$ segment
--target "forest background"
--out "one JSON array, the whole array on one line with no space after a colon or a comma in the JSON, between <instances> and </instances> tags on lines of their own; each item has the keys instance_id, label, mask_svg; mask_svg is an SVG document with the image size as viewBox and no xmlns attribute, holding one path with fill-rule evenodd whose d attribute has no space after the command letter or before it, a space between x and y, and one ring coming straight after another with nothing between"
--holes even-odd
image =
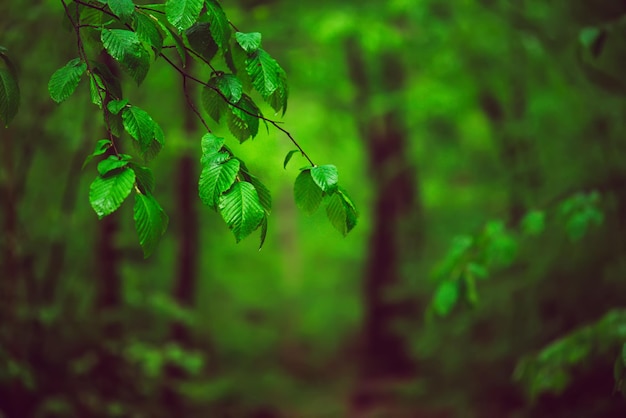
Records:
<instances>
[{"instance_id":1,"label":"forest background","mask_svg":"<svg viewBox=\"0 0 626 418\"><path fill-rule=\"evenodd\" d=\"M282 123L317 162L335 164L360 214L357 227L344 238L326 221L323 211L307 217L294 203L293 182L305 161L296 154L284 170L283 161L293 145L280 130L261 128L255 140L238 146L224 126L215 128L273 192L273 205L265 245L259 252L256 234L237 244L220 216L203 205L197 195L203 127L190 115L179 75L158 58L140 87L128 79L123 88L132 101L148 111L165 131L166 148L151 164L160 201L170 218L169 227L151 258L146 260L137 240L130 203L99 222L88 201L89 187L96 175L95 164L82 166L104 129L85 80L61 107L48 97L49 76L76 56L75 34L64 21L61 1L44 0L35 2L3 2L0 6L0 44L15 66L21 94L20 112L0 131L1 253L0 417L626 417L624 373L626 359L626 224L626 79L626 5L620 1L380 1L306 2L243 0L221 3L229 18L241 31L263 33L263 45L287 72L291 99Z\"/></svg>"}]
</instances>

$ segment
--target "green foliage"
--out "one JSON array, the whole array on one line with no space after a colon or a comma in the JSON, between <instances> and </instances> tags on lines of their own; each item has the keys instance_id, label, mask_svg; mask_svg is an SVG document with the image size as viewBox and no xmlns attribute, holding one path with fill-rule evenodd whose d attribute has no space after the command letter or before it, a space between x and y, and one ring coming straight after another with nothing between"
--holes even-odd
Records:
<instances>
[{"instance_id":1,"label":"green foliage","mask_svg":"<svg viewBox=\"0 0 626 418\"><path fill-rule=\"evenodd\" d=\"M130 136L136 152L143 161L149 161L159 153L165 144L165 133L149 114L123 96L121 80L108 66L87 56L91 50L84 48L87 37L108 54L139 86L148 74L152 58L161 57L187 80L203 84L201 100L203 109L217 122L224 121L233 137L241 143L258 135L260 120L279 128L295 143L294 138L275 121L265 118L251 96L254 90L277 112L286 110L288 95L286 74L277 61L261 48L262 34L237 32L232 36L231 25L220 3L215 0L167 0L165 4L137 5L131 0L111 0L100 6L94 3L69 4L66 10L66 24L73 28L79 37L78 57L52 75L49 85L50 96L57 102L65 101L76 89L83 74L88 73L91 103L104 110L103 117L110 138L98 141L94 150L86 159L84 166L94 158L110 153L98 166L99 176L90 187L90 203L100 218L117 210L133 188L138 192L135 204L135 219L140 243L147 257L153 252L167 224L167 217L153 196L154 178L151 170L134 162L133 157L118 153L117 141L123 140L124 131ZM272 199L269 191L224 144L224 140L209 133L202 138L201 173L198 186L199 196L203 203L220 213L238 241L260 227L262 245L266 234ZM331 224L344 235L356 225L357 213L353 203L344 191L339 189L337 169L333 165L316 166L309 160L312 167L305 172L311 187L303 193L299 186L297 201L310 213L326 199L326 211ZM15 114L17 89L6 71L1 73L3 84L1 109L5 123ZM198 58L199 62L213 71L205 84L186 70L188 56ZM173 62L168 56L171 47L176 48L182 67ZM186 89L184 94L191 107L196 109ZM302 176L296 184L304 185ZM293 154L285 158L285 166ZM215 63L218 56L224 60Z\"/></svg>"},{"instance_id":2,"label":"green foliage","mask_svg":"<svg viewBox=\"0 0 626 418\"><path fill-rule=\"evenodd\" d=\"M623 352L626 339L626 312L622 310L613 310L596 322L579 328L548 345L537 353L527 355L520 360L515 369L514 378L523 384L529 397L534 400L542 393L552 393L559 394L567 387L574 375L595 357L603 356L609 353L617 353L615 372L615 381L617 390L623 390L624 366Z\"/></svg>"},{"instance_id":3,"label":"green foliage","mask_svg":"<svg viewBox=\"0 0 626 418\"><path fill-rule=\"evenodd\" d=\"M109 172L106 176L100 175L91 183L89 194L89 199L92 207L100 219L116 211L131 192L135 179L135 172L127 167L122 169Z\"/></svg>"},{"instance_id":4,"label":"green foliage","mask_svg":"<svg viewBox=\"0 0 626 418\"><path fill-rule=\"evenodd\" d=\"M562 202L559 208L560 214L564 219L566 231L572 240L578 240L585 236L589 228L594 225L598 226L602 225L604 218L602 211L599 207L600 197L598 192L594 191L589 193L578 193Z\"/></svg>"},{"instance_id":5,"label":"green foliage","mask_svg":"<svg viewBox=\"0 0 626 418\"><path fill-rule=\"evenodd\" d=\"M0 66L0 118L4 123L6 127L15 116L19 108L20 100L20 92L15 69L12 63L6 54L6 49L0 46L0 55L2 66Z\"/></svg>"},{"instance_id":6,"label":"green foliage","mask_svg":"<svg viewBox=\"0 0 626 418\"><path fill-rule=\"evenodd\" d=\"M165 233L168 223L168 217L158 203L151 194L135 193L134 218L139 241L144 253L145 258L149 257L153 252L158 244L161 236Z\"/></svg>"},{"instance_id":7,"label":"green foliage","mask_svg":"<svg viewBox=\"0 0 626 418\"><path fill-rule=\"evenodd\" d=\"M77 87L83 74L84 74L87 68L86 64L79 59L75 58L67 63L66 65L58 70L52 75L48 84L48 89L50 96L55 102L60 103L66 100L73 94Z\"/></svg>"},{"instance_id":8,"label":"green foliage","mask_svg":"<svg viewBox=\"0 0 626 418\"><path fill-rule=\"evenodd\" d=\"M296 205L310 215L316 211L322 202L323 195L323 191L315 182L312 177L310 169L302 170L296 179L294 185L294 194Z\"/></svg>"}]
</instances>

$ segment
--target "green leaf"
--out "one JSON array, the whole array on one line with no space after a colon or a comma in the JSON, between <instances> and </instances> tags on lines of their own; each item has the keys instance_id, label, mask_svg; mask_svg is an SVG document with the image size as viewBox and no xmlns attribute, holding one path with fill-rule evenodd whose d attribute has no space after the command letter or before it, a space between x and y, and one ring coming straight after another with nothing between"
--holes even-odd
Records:
<instances>
[{"instance_id":1,"label":"green leaf","mask_svg":"<svg viewBox=\"0 0 626 418\"><path fill-rule=\"evenodd\" d=\"M201 98L201 102L204 109L210 117L218 123L226 110L227 112L227 104L216 90L217 88L217 78L213 76L202 89Z\"/></svg>"},{"instance_id":2,"label":"green leaf","mask_svg":"<svg viewBox=\"0 0 626 418\"><path fill-rule=\"evenodd\" d=\"M167 19L170 23L180 31L184 31L193 25L197 20L203 5L203 0L168 0L166 3L165 11Z\"/></svg>"},{"instance_id":3,"label":"green leaf","mask_svg":"<svg viewBox=\"0 0 626 418\"><path fill-rule=\"evenodd\" d=\"M459 294L458 284L455 282L446 281L439 285L434 296L433 303L433 308L437 314L442 316L446 316L452 309L458 300Z\"/></svg>"},{"instance_id":4,"label":"green leaf","mask_svg":"<svg viewBox=\"0 0 626 418\"><path fill-rule=\"evenodd\" d=\"M48 89L50 96L55 102L60 103L70 97L74 92L79 83L80 80L87 68L86 64L78 58L75 58L67 63L66 65L53 73L48 84Z\"/></svg>"},{"instance_id":5,"label":"green leaf","mask_svg":"<svg viewBox=\"0 0 626 418\"><path fill-rule=\"evenodd\" d=\"M202 136L201 143L201 147L203 156L209 156L218 153L222 148L225 142L224 138L218 137L211 133L208 133Z\"/></svg>"},{"instance_id":6,"label":"green leaf","mask_svg":"<svg viewBox=\"0 0 626 418\"><path fill-rule=\"evenodd\" d=\"M278 112L282 109L283 116L286 112L289 92L287 84L286 75L284 71L281 67L278 73L278 80L279 82L278 87L266 100L275 111Z\"/></svg>"},{"instance_id":7,"label":"green leaf","mask_svg":"<svg viewBox=\"0 0 626 418\"><path fill-rule=\"evenodd\" d=\"M112 146L112 142L110 140L106 139L102 139L97 142L94 151L90 155L86 157L86 159L83 164L82 168L84 169L85 166L94 158L98 156L102 155Z\"/></svg>"},{"instance_id":8,"label":"green leaf","mask_svg":"<svg viewBox=\"0 0 626 418\"><path fill-rule=\"evenodd\" d=\"M262 37L261 33L257 32L248 33L236 32L235 34L235 38L237 42L242 48L242 49L248 53L252 53L256 51L260 47L261 43Z\"/></svg>"},{"instance_id":9,"label":"green leaf","mask_svg":"<svg viewBox=\"0 0 626 418\"><path fill-rule=\"evenodd\" d=\"M327 216L333 226L345 237L354 227L357 221L357 214L351 201L344 196L343 192L339 191L330 195L326 207Z\"/></svg>"},{"instance_id":10,"label":"green leaf","mask_svg":"<svg viewBox=\"0 0 626 418\"><path fill-rule=\"evenodd\" d=\"M135 197L134 214L135 224L140 244L143 250L145 258L148 258L155 250L159 242L161 237L167 228L168 222L168 218L164 211L152 195L136 193Z\"/></svg>"},{"instance_id":11,"label":"green leaf","mask_svg":"<svg viewBox=\"0 0 626 418\"><path fill-rule=\"evenodd\" d=\"M100 108L102 107L102 100L105 94L106 89L104 82L98 74L92 73L90 79L90 92L92 103L96 105Z\"/></svg>"},{"instance_id":12,"label":"green leaf","mask_svg":"<svg viewBox=\"0 0 626 418\"><path fill-rule=\"evenodd\" d=\"M231 74L223 74L216 78L215 85L230 103L238 103L242 97L243 91L243 85L241 81L235 75Z\"/></svg>"},{"instance_id":13,"label":"green leaf","mask_svg":"<svg viewBox=\"0 0 626 418\"><path fill-rule=\"evenodd\" d=\"M142 45L136 32L120 29L103 29L101 36L102 43L107 52L112 57L121 64L122 68L135 80L137 84L141 83L147 74L150 64L150 58L149 54Z\"/></svg>"},{"instance_id":14,"label":"green leaf","mask_svg":"<svg viewBox=\"0 0 626 418\"><path fill-rule=\"evenodd\" d=\"M107 108L112 114L116 115L128 104L128 100L127 99L124 99L120 100L113 100L108 103L107 104Z\"/></svg>"},{"instance_id":15,"label":"green leaf","mask_svg":"<svg viewBox=\"0 0 626 418\"><path fill-rule=\"evenodd\" d=\"M100 219L116 211L131 192L135 179L135 171L125 168L106 177L98 176L91 184L89 194L90 204Z\"/></svg>"},{"instance_id":16,"label":"green leaf","mask_svg":"<svg viewBox=\"0 0 626 418\"><path fill-rule=\"evenodd\" d=\"M235 180L240 168L239 160L235 159L231 159L221 163L210 163L203 167L199 182L199 196L203 203L212 208L216 208L220 196L232 186Z\"/></svg>"},{"instance_id":17,"label":"green leaf","mask_svg":"<svg viewBox=\"0 0 626 418\"><path fill-rule=\"evenodd\" d=\"M135 6L132 0L108 0L107 2L109 7L114 14L124 21L128 20L134 15Z\"/></svg>"},{"instance_id":18,"label":"green leaf","mask_svg":"<svg viewBox=\"0 0 626 418\"><path fill-rule=\"evenodd\" d=\"M140 190L142 194L149 194L153 193L155 185L154 177L152 171L147 167L141 166L134 163L130 163L129 167L135 172L137 185Z\"/></svg>"},{"instance_id":19,"label":"green leaf","mask_svg":"<svg viewBox=\"0 0 626 418\"><path fill-rule=\"evenodd\" d=\"M246 60L246 72L251 78L253 87L259 92L264 99L268 99L279 87L281 83L280 75L285 73L274 59L266 52L262 49L259 49Z\"/></svg>"},{"instance_id":20,"label":"green leaf","mask_svg":"<svg viewBox=\"0 0 626 418\"><path fill-rule=\"evenodd\" d=\"M525 215L521 222L522 229L525 235L532 236L538 236L544 231L545 227L545 212L541 211L534 210Z\"/></svg>"},{"instance_id":21,"label":"green leaf","mask_svg":"<svg viewBox=\"0 0 626 418\"><path fill-rule=\"evenodd\" d=\"M266 238L268 226L268 221L267 216L264 216L261 223L261 230L260 241L259 249L260 251L263 246Z\"/></svg>"},{"instance_id":22,"label":"green leaf","mask_svg":"<svg viewBox=\"0 0 626 418\"><path fill-rule=\"evenodd\" d=\"M256 136L258 132L260 112L258 108L249 96L243 95L240 101L234 106L230 106L230 113L228 114L227 125L231 133L241 142Z\"/></svg>"},{"instance_id":23,"label":"green leaf","mask_svg":"<svg viewBox=\"0 0 626 418\"><path fill-rule=\"evenodd\" d=\"M212 38L209 23L205 22L198 22L186 30L185 34L189 43L190 47L208 61L210 61L214 58L218 51L219 47Z\"/></svg>"},{"instance_id":24,"label":"green leaf","mask_svg":"<svg viewBox=\"0 0 626 418\"><path fill-rule=\"evenodd\" d=\"M150 146L155 136L155 123L148 113L138 107L131 105L132 106L125 107L122 113L122 118L124 127L131 137L137 141L142 152L145 152Z\"/></svg>"},{"instance_id":25,"label":"green leaf","mask_svg":"<svg viewBox=\"0 0 626 418\"><path fill-rule=\"evenodd\" d=\"M283 163L284 169L286 169L287 165L290 161L294 154L299 152L300 151L296 149L288 152L284 160L284 165Z\"/></svg>"},{"instance_id":26,"label":"green leaf","mask_svg":"<svg viewBox=\"0 0 626 418\"><path fill-rule=\"evenodd\" d=\"M152 46L157 54L160 52L163 46L164 35L159 28L158 22L156 19L142 13L138 13L134 15L133 27L137 34L139 40L147 43Z\"/></svg>"},{"instance_id":27,"label":"green leaf","mask_svg":"<svg viewBox=\"0 0 626 418\"><path fill-rule=\"evenodd\" d=\"M334 165L323 165L321 166L316 166L311 169L311 175L316 184L320 187L321 190L328 193L333 192L337 188L338 178L338 171Z\"/></svg>"},{"instance_id":28,"label":"green leaf","mask_svg":"<svg viewBox=\"0 0 626 418\"><path fill-rule=\"evenodd\" d=\"M100 175L105 176L112 171L126 166L130 163L127 159L121 159L116 156L112 155L107 158L107 159L103 160L99 163L97 168Z\"/></svg>"},{"instance_id":29,"label":"green leaf","mask_svg":"<svg viewBox=\"0 0 626 418\"><path fill-rule=\"evenodd\" d=\"M323 192L313 179L309 170L303 170L298 176L295 181L294 188L294 194L296 205L305 212L310 215L314 213L318 208L321 202L322 202Z\"/></svg>"},{"instance_id":30,"label":"green leaf","mask_svg":"<svg viewBox=\"0 0 626 418\"><path fill-rule=\"evenodd\" d=\"M229 22L221 6L217 1L213 0L205 0L212 38L222 51L227 49L229 40L231 33Z\"/></svg>"},{"instance_id":31,"label":"green leaf","mask_svg":"<svg viewBox=\"0 0 626 418\"><path fill-rule=\"evenodd\" d=\"M247 182L236 182L232 187L229 192L221 196L219 203L220 212L223 218L235 236L237 243L259 227L265 216L265 212L261 204L257 193L253 185Z\"/></svg>"},{"instance_id":32,"label":"green leaf","mask_svg":"<svg viewBox=\"0 0 626 418\"><path fill-rule=\"evenodd\" d=\"M173 31L169 26L165 26L165 27L173 41L180 58L183 68L186 67L187 58L187 54L185 46L183 41L180 36Z\"/></svg>"},{"instance_id":33,"label":"green leaf","mask_svg":"<svg viewBox=\"0 0 626 418\"><path fill-rule=\"evenodd\" d=\"M272 205L272 201L271 194L268 188L256 177L248 173L247 174L247 179L255 188L259 197L259 200L266 213L266 214L270 214Z\"/></svg>"},{"instance_id":34,"label":"green leaf","mask_svg":"<svg viewBox=\"0 0 626 418\"><path fill-rule=\"evenodd\" d=\"M20 104L20 92L18 83L14 72L9 68L0 68L0 118L6 127L16 115Z\"/></svg>"}]
</instances>

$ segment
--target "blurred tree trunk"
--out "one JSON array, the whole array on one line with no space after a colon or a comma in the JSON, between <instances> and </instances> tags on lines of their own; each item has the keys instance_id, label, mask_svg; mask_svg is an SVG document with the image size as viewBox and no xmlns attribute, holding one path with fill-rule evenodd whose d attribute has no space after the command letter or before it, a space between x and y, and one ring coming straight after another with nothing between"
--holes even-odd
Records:
<instances>
[{"instance_id":1,"label":"blurred tree trunk","mask_svg":"<svg viewBox=\"0 0 626 418\"><path fill-rule=\"evenodd\" d=\"M369 155L369 169L375 191L372 233L370 239L364 288L365 315L363 329L364 351L360 369L365 377L371 378L405 376L415 371L403 337L393 331L398 320L409 317L416 309L410 301L390 297L390 292L401 280L399 269L407 252L416 258L422 243L422 213L415 169L411 164L407 148L408 135L401 113L401 103L387 107L383 112L375 112L368 108L374 94L384 95L389 101L399 102L405 83L404 65L396 54L389 52L380 52L373 61L381 65L377 73L372 74L359 42L355 39L350 39L345 46L350 76L358 91L355 104L359 129Z\"/></svg>"}]
</instances>

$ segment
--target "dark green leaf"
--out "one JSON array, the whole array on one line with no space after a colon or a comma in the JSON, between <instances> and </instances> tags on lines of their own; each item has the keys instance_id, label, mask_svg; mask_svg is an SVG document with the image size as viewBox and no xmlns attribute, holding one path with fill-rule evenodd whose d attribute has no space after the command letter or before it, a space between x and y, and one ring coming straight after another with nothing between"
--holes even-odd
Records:
<instances>
[{"instance_id":1,"label":"dark green leaf","mask_svg":"<svg viewBox=\"0 0 626 418\"><path fill-rule=\"evenodd\" d=\"M186 31L185 34L189 43L190 47L208 61L211 61L217 53L218 49L218 46L212 38L209 23L205 22L197 22Z\"/></svg>"},{"instance_id":2,"label":"dark green leaf","mask_svg":"<svg viewBox=\"0 0 626 418\"><path fill-rule=\"evenodd\" d=\"M268 226L268 220L267 216L264 216L261 223L261 230L260 241L259 249L260 251L263 246L266 238Z\"/></svg>"},{"instance_id":3,"label":"dark green leaf","mask_svg":"<svg viewBox=\"0 0 626 418\"><path fill-rule=\"evenodd\" d=\"M102 43L109 55L119 62L124 70L139 84L141 83L147 74L150 64L150 58L149 54L142 45L136 32L120 29L103 29L101 36Z\"/></svg>"},{"instance_id":4,"label":"dark green leaf","mask_svg":"<svg viewBox=\"0 0 626 418\"><path fill-rule=\"evenodd\" d=\"M221 6L216 0L206 0L207 15L208 15L212 38L222 51L223 50L227 49L229 39L231 32L229 22Z\"/></svg>"},{"instance_id":5,"label":"dark green leaf","mask_svg":"<svg viewBox=\"0 0 626 418\"><path fill-rule=\"evenodd\" d=\"M92 183L90 187L89 196L90 204L100 219L116 211L128 196L133 187L135 179L135 171L125 168L106 177L98 176Z\"/></svg>"},{"instance_id":6,"label":"dark green leaf","mask_svg":"<svg viewBox=\"0 0 626 418\"><path fill-rule=\"evenodd\" d=\"M237 243L259 227L265 216L265 212L261 204L257 193L253 185L247 182L236 182L226 194L222 195L219 201L219 207L221 215L235 236Z\"/></svg>"},{"instance_id":7,"label":"dark green leaf","mask_svg":"<svg viewBox=\"0 0 626 418\"><path fill-rule=\"evenodd\" d=\"M243 142L249 138L256 136L258 132L260 112L258 108L254 103L251 98L244 94L241 99L236 105L230 106L230 112L228 115L227 124L230 131L240 142Z\"/></svg>"},{"instance_id":8,"label":"dark green leaf","mask_svg":"<svg viewBox=\"0 0 626 418\"><path fill-rule=\"evenodd\" d=\"M209 80L208 85L203 87L201 97L201 101L204 109L212 119L219 123L221 117L228 108L226 103L221 96L216 90L217 78L214 77Z\"/></svg>"},{"instance_id":9,"label":"dark green leaf","mask_svg":"<svg viewBox=\"0 0 626 418\"><path fill-rule=\"evenodd\" d=\"M260 47L262 38L261 33L257 32L249 33L235 32L235 38L237 42L242 48L242 49L248 53L252 53L256 51Z\"/></svg>"},{"instance_id":10,"label":"dark green leaf","mask_svg":"<svg viewBox=\"0 0 626 418\"><path fill-rule=\"evenodd\" d=\"M333 226L345 237L354 227L357 221L357 215L351 201L340 191L338 191L329 196L326 208L327 216Z\"/></svg>"},{"instance_id":11,"label":"dark green leaf","mask_svg":"<svg viewBox=\"0 0 626 418\"><path fill-rule=\"evenodd\" d=\"M288 152L284 160L284 165L283 163L284 169L286 169L287 165L293 156L294 154L299 152L300 151L296 149Z\"/></svg>"},{"instance_id":12,"label":"dark green leaf","mask_svg":"<svg viewBox=\"0 0 626 418\"><path fill-rule=\"evenodd\" d=\"M140 244L143 250L145 259L153 253L168 225L168 218L164 211L152 195L136 193L135 197L134 214L135 224Z\"/></svg>"},{"instance_id":13,"label":"dark green leaf","mask_svg":"<svg viewBox=\"0 0 626 418\"><path fill-rule=\"evenodd\" d=\"M177 51L181 60L181 65L182 63L183 68L186 67L187 58L187 54L185 46L181 37L172 30L169 26L165 26L170 36L174 42Z\"/></svg>"},{"instance_id":14,"label":"dark green leaf","mask_svg":"<svg viewBox=\"0 0 626 418\"><path fill-rule=\"evenodd\" d=\"M148 167L144 167L130 162L130 168L135 172L137 185L140 190L143 194L149 194L153 193L155 185L154 177L152 171Z\"/></svg>"},{"instance_id":15,"label":"dark green leaf","mask_svg":"<svg viewBox=\"0 0 626 418\"><path fill-rule=\"evenodd\" d=\"M74 92L79 83L80 80L87 68L86 64L78 58L75 58L67 63L66 65L53 73L48 84L48 89L50 96L55 102L59 103L70 97Z\"/></svg>"},{"instance_id":16,"label":"dark green leaf","mask_svg":"<svg viewBox=\"0 0 626 418\"><path fill-rule=\"evenodd\" d=\"M324 165L320 166L316 166L311 169L311 175L316 184L325 192L329 193L333 191L337 188L338 178L338 171L334 165Z\"/></svg>"},{"instance_id":17,"label":"dark green leaf","mask_svg":"<svg viewBox=\"0 0 626 418\"><path fill-rule=\"evenodd\" d=\"M88 156L87 156L85 161L83 164L82 168L84 168L92 159L96 157L104 154L112 145L111 141L107 139L102 139L97 142L94 151Z\"/></svg>"},{"instance_id":18,"label":"dark green leaf","mask_svg":"<svg viewBox=\"0 0 626 418\"><path fill-rule=\"evenodd\" d=\"M106 90L104 82L98 74L92 73L90 79L90 91L92 103L96 105L100 108L102 107L102 101Z\"/></svg>"},{"instance_id":19,"label":"dark green leaf","mask_svg":"<svg viewBox=\"0 0 626 418\"><path fill-rule=\"evenodd\" d=\"M197 20L203 5L203 0L168 0L166 3L165 11L167 19L170 23L180 31L184 31L193 25Z\"/></svg>"},{"instance_id":20,"label":"dark green leaf","mask_svg":"<svg viewBox=\"0 0 626 418\"><path fill-rule=\"evenodd\" d=\"M220 196L230 188L233 184L239 171L240 165L239 160L235 159L231 159L221 163L210 163L202 168L199 184L199 195L203 203L212 208L216 208Z\"/></svg>"},{"instance_id":21,"label":"dark green leaf","mask_svg":"<svg viewBox=\"0 0 626 418\"><path fill-rule=\"evenodd\" d=\"M124 21L129 20L133 16L134 12L135 6L132 0L108 0L109 7L114 14Z\"/></svg>"},{"instance_id":22,"label":"dark green leaf","mask_svg":"<svg viewBox=\"0 0 626 418\"><path fill-rule=\"evenodd\" d=\"M242 98L243 90L243 86L241 81L235 75L231 74L224 74L216 78L215 85L225 97L229 103L237 103Z\"/></svg>"},{"instance_id":23,"label":"dark green leaf","mask_svg":"<svg viewBox=\"0 0 626 418\"><path fill-rule=\"evenodd\" d=\"M296 205L310 215L314 213L318 208L322 200L323 192L313 179L309 170L303 170L298 176L295 181L294 188L294 194Z\"/></svg>"}]
</instances>

